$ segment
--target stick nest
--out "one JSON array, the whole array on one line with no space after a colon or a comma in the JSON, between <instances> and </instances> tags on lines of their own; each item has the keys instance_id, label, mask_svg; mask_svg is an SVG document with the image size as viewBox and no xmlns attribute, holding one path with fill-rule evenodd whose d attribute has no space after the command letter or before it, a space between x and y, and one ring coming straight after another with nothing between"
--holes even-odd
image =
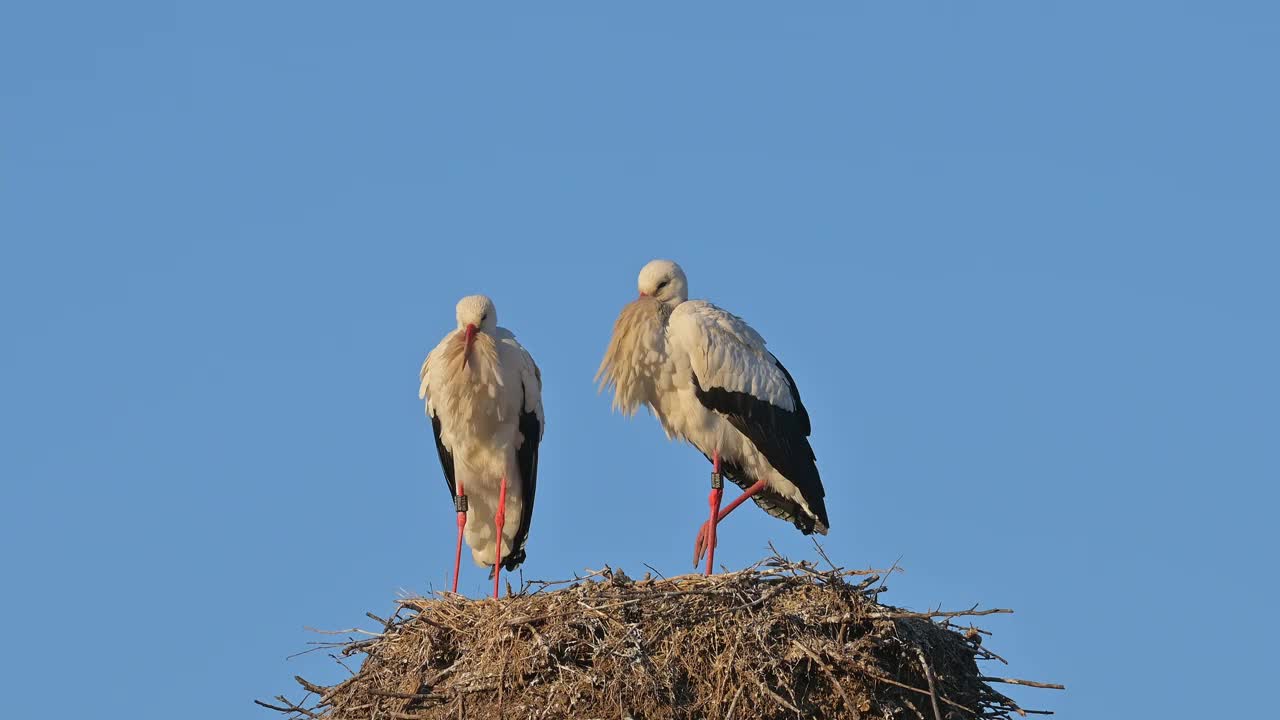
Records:
<instances>
[{"instance_id":1,"label":"stick nest","mask_svg":"<svg viewBox=\"0 0 1280 720\"><path fill-rule=\"evenodd\" d=\"M881 570L820 569L808 562L793 562L775 555L745 570L706 577L699 575L633 580L610 567L560 582L533 581L502 600L473 600L449 593L400 599L396 613L386 620L373 616L383 627L356 640L315 643L345 656L364 656L360 670L340 684L326 688L296 677L307 693L298 703L282 697L258 704L301 718L336 720L526 719L841 718L919 718L923 720L1012 717L1026 712L988 683L1001 681L1049 688L1058 686L982 676L978 660L1005 662L982 645L985 630L955 624L956 619L1008 611L909 612L879 603Z\"/></svg>"}]
</instances>

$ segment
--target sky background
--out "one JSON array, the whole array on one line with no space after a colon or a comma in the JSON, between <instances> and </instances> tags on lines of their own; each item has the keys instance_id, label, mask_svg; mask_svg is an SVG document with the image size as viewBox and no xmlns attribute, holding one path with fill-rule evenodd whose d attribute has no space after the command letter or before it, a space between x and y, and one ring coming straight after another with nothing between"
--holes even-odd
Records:
<instances>
[{"instance_id":1,"label":"sky background","mask_svg":"<svg viewBox=\"0 0 1280 720\"><path fill-rule=\"evenodd\" d=\"M1008 675L1067 683L1068 693L1010 690L1021 702L1072 717L1226 717L1258 714L1258 694L1222 690L1272 686L1280 434L1277 325L1280 9L1268 2L673 3L492 5L254 1L5 3L0 10L0 609L8 650L0 659L8 717L46 716L50 702L106 717L271 718L250 700L299 691L291 676L332 683L345 673L321 654L285 661L316 638L303 627L346 628L389 610L397 593L445 588L456 526L416 387L422 357L452 326L456 299L483 291L543 368L547 425L525 578L555 578L602 565L685 573L705 506L708 465L694 449L667 442L652 417L616 417L591 383L618 309L634 297L637 270L654 256L682 262L694 297L710 299L751 321L795 376L810 414L832 522L825 549L844 566L905 565L885 599L909 607L1006 606L1018 614L985 619ZM718 561L736 569L760 558L770 540L792 557L815 558L809 539L748 505L723 524ZM482 595L485 571L467 565L459 589Z\"/></svg>"}]
</instances>

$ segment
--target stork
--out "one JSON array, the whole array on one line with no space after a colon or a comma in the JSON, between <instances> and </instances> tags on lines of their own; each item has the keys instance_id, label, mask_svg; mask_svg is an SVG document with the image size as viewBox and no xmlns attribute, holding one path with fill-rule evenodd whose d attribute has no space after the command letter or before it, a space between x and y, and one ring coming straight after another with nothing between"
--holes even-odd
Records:
<instances>
[{"instance_id":1,"label":"stork","mask_svg":"<svg viewBox=\"0 0 1280 720\"><path fill-rule=\"evenodd\" d=\"M457 326L428 355L421 368L419 396L426 404L442 469L456 509L458 530L452 591L456 593L464 536L477 566L490 566L497 599L501 569L513 570L525 560L525 548L534 503L539 447L544 425L540 372L534 361L509 330L498 326L494 303L482 294L462 298L456 305ZM484 522L492 513L493 527ZM508 514L517 522L506 524Z\"/></svg>"},{"instance_id":2,"label":"stork","mask_svg":"<svg viewBox=\"0 0 1280 720\"><path fill-rule=\"evenodd\" d=\"M821 481L810 442L810 420L791 374L766 348L764 339L740 318L708 302L688 299L687 277L678 264L669 260L653 260L642 268L638 278L639 297L622 309L596 378L602 389L613 388L613 408L630 417L642 405L649 407L670 439L686 440L713 463L708 519L695 538L694 567L707 552L706 574L713 572L718 523L749 498L771 515L792 522L803 534L827 534L829 524ZM724 476L742 488L744 493L721 511Z\"/></svg>"}]
</instances>

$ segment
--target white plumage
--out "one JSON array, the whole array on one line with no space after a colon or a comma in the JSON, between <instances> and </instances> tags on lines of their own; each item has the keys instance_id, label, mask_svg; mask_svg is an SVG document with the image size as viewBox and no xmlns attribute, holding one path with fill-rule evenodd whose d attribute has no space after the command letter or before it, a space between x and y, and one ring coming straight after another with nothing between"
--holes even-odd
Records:
<instances>
[{"instance_id":1,"label":"white plumage","mask_svg":"<svg viewBox=\"0 0 1280 720\"><path fill-rule=\"evenodd\" d=\"M439 457L452 496L460 484L468 502L465 538L477 566L494 566L497 549L495 526L491 521L496 513L503 477L507 482L501 565L510 571L523 561L536 488L537 452L544 425L540 373L532 358L510 331L497 326L496 311L490 298L470 295L457 303L457 329L447 334L427 357L421 368L420 398L425 400L427 415L431 418Z\"/></svg>"},{"instance_id":2,"label":"white plumage","mask_svg":"<svg viewBox=\"0 0 1280 720\"><path fill-rule=\"evenodd\" d=\"M614 407L629 415L644 404L652 410L668 436L689 442L709 458L719 452L725 475L746 490L762 480L765 485L752 491L752 499L769 513L792 522L805 533L826 533L828 525L823 488L807 437L810 433L809 419L791 376L767 349L763 338L740 318L706 301L687 300L687 280L682 269L672 261L656 260L643 267L638 280L640 297L622 310L597 377L603 387L614 388Z\"/></svg>"},{"instance_id":3,"label":"white plumage","mask_svg":"<svg viewBox=\"0 0 1280 720\"><path fill-rule=\"evenodd\" d=\"M772 354L766 350L764 339L740 318L708 302L691 300L679 304L672 313L667 332L671 357L681 369L685 361L704 387L719 387L732 391L748 393L759 399L787 410L795 410L795 404L788 381Z\"/></svg>"}]
</instances>

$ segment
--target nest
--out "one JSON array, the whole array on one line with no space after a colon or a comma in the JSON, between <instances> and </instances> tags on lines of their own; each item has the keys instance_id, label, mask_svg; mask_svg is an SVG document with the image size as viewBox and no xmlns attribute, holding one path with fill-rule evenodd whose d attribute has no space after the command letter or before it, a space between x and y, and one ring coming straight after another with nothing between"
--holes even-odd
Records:
<instances>
[{"instance_id":1,"label":"nest","mask_svg":"<svg viewBox=\"0 0 1280 720\"><path fill-rule=\"evenodd\" d=\"M282 696L259 704L298 718L382 720L607 718L645 720L700 718L913 718L924 720L1007 718L1030 713L991 686L995 682L1061 688L1057 685L983 676L978 661L1004 661L983 645L984 630L956 623L966 617L1008 612L1000 609L913 613L880 603L883 570L820 569L809 562L792 562L775 555L745 570L706 577L698 575L633 580L610 567L560 582L533 581L502 600L473 600L449 593L400 599L396 613L386 620L370 615L384 627L361 638L318 645L365 658L359 671L337 686L323 687L297 677L307 694L297 703Z\"/></svg>"}]
</instances>

